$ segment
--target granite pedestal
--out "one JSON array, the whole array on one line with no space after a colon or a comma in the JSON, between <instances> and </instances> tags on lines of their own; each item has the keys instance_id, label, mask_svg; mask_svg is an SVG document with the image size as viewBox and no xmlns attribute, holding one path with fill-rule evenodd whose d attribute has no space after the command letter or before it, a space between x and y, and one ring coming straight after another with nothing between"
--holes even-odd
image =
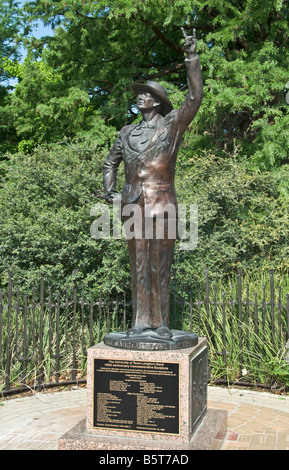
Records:
<instances>
[{"instance_id":1,"label":"granite pedestal","mask_svg":"<svg viewBox=\"0 0 289 470\"><path fill-rule=\"evenodd\" d=\"M222 410L207 410L207 390L208 350L206 339L199 337L197 346L182 349L154 351L144 350L122 350L100 343L88 349L87 372L87 419L74 427L59 440L58 449L63 450L95 449L102 450L175 450L216 449L216 434L226 429L226 412Z\"/></svg>"}]
</instances>

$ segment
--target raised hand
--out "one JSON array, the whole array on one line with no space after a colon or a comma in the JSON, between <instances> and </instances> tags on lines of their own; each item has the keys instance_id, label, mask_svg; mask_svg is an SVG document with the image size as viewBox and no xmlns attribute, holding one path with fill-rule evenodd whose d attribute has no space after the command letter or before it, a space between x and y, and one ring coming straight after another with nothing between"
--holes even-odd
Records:
<instances>
[{"instance_id":1,"label":"raised hand","mask_svg":"<svg viewBox=\"0 0 289 470\"><path fill-rule=\"evenodd\" d=\"M185 39L185 43L182 48L189 58L195 56L196 52L197 45L196 32L195 28L194 27L192 36L188 36L185 31L183 27L181 29L184 37Z\"/></svg>"}]
</instances>

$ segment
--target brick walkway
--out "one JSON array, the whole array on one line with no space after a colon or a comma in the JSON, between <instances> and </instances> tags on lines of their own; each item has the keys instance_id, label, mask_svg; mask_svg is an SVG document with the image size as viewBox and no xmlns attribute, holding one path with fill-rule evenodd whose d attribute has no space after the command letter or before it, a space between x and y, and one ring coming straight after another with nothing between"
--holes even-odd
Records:
<instances>
[{"instance_id":1,"label":"brick walkway","mask_svg":"<svg viewBox=\"0 0 289 470\"><path fill-rule=\"evenodd\" d=\"M226 409L228 412L228 427L225 440L221 448L223 450L289 450L289 397L285 397L273 394L236 389L227 390L222 388L209 387L209 398L208 407Z\"/></svg>"},{"instance_id":2,"label":"brick walkway","mask_svg":"<svg viewBox=\"0 0 289 470\"><path fill-rule=\"evenodd\" d=\"M78 389L69 391L35 394L29 397L23 397L0 401L0 450L27 450L31 449L38 450L50 450L57 449L58 439L77 423L85 417L86 409L86 389ZM289 450L289 398L267 393L236 389L229 390L219 387L208 387L208 406L212 408L219 408L228 410L228 429L221 450Z\"/></svg>"},{"instance_id":3,"label":"brick walkway","mask_svg":"<svg viewBox=\"0 0 289 470\"><path fill-rule=\"evenodd\" d=\"M70 391L63 391L52 393L37 393L31 396L22 398L14 398L0 402L0 434L0 450L52 450L57 449L58 439L72 427L85 417L86 389L79 389Z\"/></svg>"}]
</instances>

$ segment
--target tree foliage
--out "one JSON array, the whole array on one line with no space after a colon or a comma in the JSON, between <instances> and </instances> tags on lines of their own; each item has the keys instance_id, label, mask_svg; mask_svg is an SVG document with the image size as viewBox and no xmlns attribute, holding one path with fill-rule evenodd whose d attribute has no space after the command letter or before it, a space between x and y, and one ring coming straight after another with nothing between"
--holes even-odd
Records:
<instances>
[{"instance_id":1,"label":"tree foliage","mask_svg":"<svg viewBox=\"0 0 289 470\"><path fill-rule=\"evenodd\" d=\"M2 285L7 283L7 271L13 269L15 280L21 284L26 285L39 280L42 272L53 287L63 289L63 282L72 282L75 277L74 270L87 287L124 290L129 289L129 270L126 240L112 238L95 240L91 238L90 227L96 217L90 213L97 200L93 195L95 188L102 188L102 165L109 148L116 136L116 131L106 126L100 117L95 137L72 143L53 144L49 146L40 146L29 156L19 153L10 158L6 176L0 188L0 207L2 218L0 229L0 267ZM183 283L188 285L202 277L205 268L210 270L212 277L229 276L240 267L248 272L257 274L272 267L283 272L289 271L288 232L289 226L288 199L280 194L278 178L269 172L249 172L242 163L206 152L190 156L190 141L181 148L176 177L176 186L179 202L187 205L198 204L198 243L195 251L180 250L180 239L176 244L174 264L177 268Z\"/></svg>"},{"instance_id":2,"label":"tree foliage","mask_svg":"<svg viewBox=\"0 0 289 470\"><path fill-rule=\"evenodd\" d=\"M179 275L183 282L189 286L192 279L196 281L202 277L204 269L208 269L213 277L229 276L240 268L247 272L258 276L263 271L274 269L284 273L289 270L288 257L288 230L289 226L288 197L281 189L279 180L273 172L267 171L250 171L243 163L231 158L222 157L206 151L199 152L193 156L190 153L190 142L180 152L176 176L177 183L176 188L179 195L179 202L188 205L192 203L198 204L198 245L194 251L183 251L177 248L175 258L175 263L179 268ZM289 165L283 165L284 174L289 174Z\"/></svg>"},{"instance_id":3,"label":"tree foliage","mask_svg":"<svg viewBox=\"0 0 289 470\"><path fill-rule=\"evenodd\" d=\"M19 34L22 29L24 36L27 32L23 27L24 15L15 0L1 0L0 3L0 160L1 158L1 151L4 152L11 149L11 144L15 139L15 130L12 122L8 96L9 90L12 88L8 81L12 74L6 68L7 64L16 64L20 57L19 46Z\"/></svg>"},{"instance_id":4,"label":"tree foliage","mask_svg":"<svg viewBox=\"0 0 289 470\"><path fill-rule=\"evenodd\" d=\"M0 72L1 82L4 82L8 78L5 69L5 59L8 58L13 61L19 60L20 56L17 37L23 24L23 15L17 4L15 0L1 0L0 5Z\"/></svg>"},{"instance_id":5,"label":"tree foliage","mask_svg":"<svg viewBox=\"0 0 289 470\"><path fill-rule=\"evenodd\" d=\"M175 106L179 104L180 94L185 95L186 80L181 43L180 27L184 26L189 30L196 27L205 88L204 102L194 126L198 131L197 145L222 151L238 151L238 155L249 160L250 164L267 168L280 164L288 159L288 137L279 130L288 127L288 107L285 100L285 86L288 81L288 2L278 0L266 0L261 4L253 0L223 2L208 0L195 1L183 0L117 1L101 2L67 0L57 2L41 0L27 3L26 8L32 18L39 18L56 29L54 36L40 41L31 41L29 48L36 54L43 54L43 48L46 41L45 61L61 78L66 87L66 92L59 86L60 97L69 97L69 89L76 93L76 88L85 93L92 109L100 109L105 119L118 128L134 119L134 98L130 89L131 83L153 79L165 81ZM21 102L16 105L21 110Z\"/></svg>"},{"instance_id":6,"label":"tree foliage","mask_svg":"<svg viewBox=\"0 0 289 470\"><path fill-rule=\"evenodd\" d=\"M111 247L108 240L101 239L97 242L91 238L90 227L94 219L90 214L92 207L97 201L93 194L96 188L102 187L102 165L108 150L108 143L116 139L116 132L107 128L99 117L95 138L85 142L54 144L50 146L39 146L29 157L19 153L10 158L5 178L2 181L0 192L1 221L0 230L0 283L5 284L8 270L12 270L16 282L22 286L29 285L40 278L42 272L52 287L63 288L63 282L69 282L75 278L74 272L78 271L78 276L92 287L113 285L117 280L128 277L128 268L123 274L122 257L114 255L118 246L125 245L124 241L118 242ZM115 278L110 285L108 275L113 265L115 266Z\"/></svg>"}]
</instances>

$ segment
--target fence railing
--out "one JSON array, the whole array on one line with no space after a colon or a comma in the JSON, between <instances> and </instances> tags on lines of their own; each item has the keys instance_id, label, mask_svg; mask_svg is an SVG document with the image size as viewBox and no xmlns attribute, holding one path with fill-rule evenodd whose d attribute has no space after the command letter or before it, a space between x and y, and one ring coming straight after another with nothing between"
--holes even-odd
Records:
<instances>
[{"instance_id":1,"label":"fence railing","mask_svg":"<svg viewBox=\"0 0 289 470\"><path fill-rule=\"evenodd\" d=\"M0 394L5 395L21 392L30 388L40 390L44 387L61 385L85 381L86 367L86 354L88 347L101 341L107 331L124 331L130 326L131 314L131 300L125 293L104 293L89 292L75 280L73 288L54 293L42 277L38 288L34 287L30 292L23 294L18 287L13 285L13 275L9 272L7 289L0 291ZM200 336L207 336L210 346L210 362L217 376L229 380L232 369L236 369L233 377L240 377L241 371L248 367L258 369L265 356L276 357L284 347L289 338L289 294L279 285L275 286L273 271L270 272L268 285L262 285L258 292L251 292L249 284L244 284L240 269L234 284L226 287L210 282L209 272L205 272L203 282L192 284L191 289L184 289L174 276L171 294L171 327L195 332Z\"/></svg>"}]
</instances>

